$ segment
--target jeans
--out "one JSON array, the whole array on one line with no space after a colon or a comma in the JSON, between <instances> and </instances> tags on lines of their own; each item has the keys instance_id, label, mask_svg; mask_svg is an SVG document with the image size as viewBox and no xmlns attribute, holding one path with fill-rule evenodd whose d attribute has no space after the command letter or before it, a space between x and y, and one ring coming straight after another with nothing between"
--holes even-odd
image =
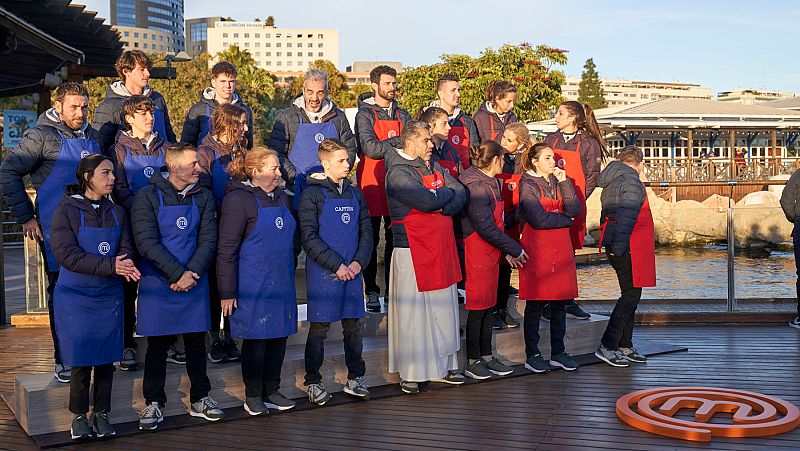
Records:
<instances>
[{"instance_id":1,"label":"jeans","mask_svg":"<svg viewBox=\"0 0 800 451\"><path fill-rule=\"evenodd\" d=\"M148 347L145 358L145 366L143 384L143 393L146 403L158 402L162 406L166 404L165 384L166 380L167 352L171 345L175 340L175 335L148 336ZM207 396L211 388L210 381L206 373L206 359L205 332L182 333L186 354L186 371L190 380L190 402L194 403Z\"/></svg>"},{"instance_id":2,"label":"jeans","mask_svg":"<svg viewBox=\"0 0 800 451\"><path fill-rule=\"evenodd\" d=\"M373 244L371 256L369 263L363 271L365 284L365 292L368 293L372 292L381 293L380 287L377 283L377 270L378 264L377 251L380 239L381 221L383 219L384 241L384 277L385 287L389 288L389 276L391 264L391 257L393 249L393 236L391 228L391 218L388 216L371 216L371 220L373 236ZM388 293L383 294L388 295Z\"/></svg>"},{"instance_id":3,"label":"jeans","mask_svg":"<svg viewBox=\"0 0 800 451\"><path fill-rule=\"evenodd\" d=\"M510 281L512 272L511 266L500 262L499 269L497 291L497 303L494 310L506 310L508 302Z\"/></svg>"},{"instance_id":4,"label":"jeans","mask_svg":"<svg viewBox=\"0 0 800 451\"><path fill-rule=\"evenodd\" d=\"M241 358L242 375L245 386L245 396L264 399L279 390L281 378L281 371L286 349L287 337L267 339L244 339L242 343Z\"/></svg>"},{"instance_id":5,"label":"jeans","mask_svg":"<svg viewBox=\"0 0 800 451\"><path fill-rule=\"evenodd\" d=\"M306 372L304 385L318 384L322 382L322 377L319 371L323 363L324 357L324 342L330 327L330 322L311 322L305 349L305 368ZM357 318L345 318L341 320L343 331L343 340L346 365L348 369L348 379L365 376L365 363L362 357L363 341L362 343L363 328L362 321Z\"/></svg>"},{"instance_id":6,"label":"jeans","mask_svg":"<svg viewBox=\"0 0 800 451\"><path fill-rule=\"evenodd\" d=\"M529 358L540 353L538 346L540 337L539 332L539 325L543 309L546 303L545 301L527 301L525 305L524 318L524 335L526 356ZM564 338L566 331L566 314L564 308L567 301L563 300L549 301L551 312L550 326L551 356L565 352Z\"/></svg>"},{"instance_id":7,"label":"jeans","mask_svg":"<svg viewBox=\"0 0 800 451\"><path fill-rule=\"evenodd\" d=\"M94 370L94 384L93 388L94 412L110 412L111 408L111 399L114 365L109 363L104 365L75 367L71 367L71 371L69 402L69 411L77 415L86 414L89 410L89 391L91 382L92 370Z\"/></svg>"},{"instance_id":8,"label":"jeans","mask_svg":"<svg viewBox=\"0 0 800 451\"><path fill-rule=\"evenodd\" d=\"M620 257L609 255L609 261L617 274L621 295L612 312L605 332L600 343L609 350L617 350L621 347L629 348L633 346L632 337L636 309L641 298L642 289L633 287L633 277L630 253Z\"/></svg>"},{"instance_id":9,"label":"jeans","mask_svg":"<svg viewBox=\"0 0 800 451\"><path fill-rule=\"evenodd\" d=\"M479 359L483 356L487 356L492 355L492 337L493 313L494 307L482 310L469 310L467 316L466 338L467 356L468 359Z\"/></svg>"}]
</instances>

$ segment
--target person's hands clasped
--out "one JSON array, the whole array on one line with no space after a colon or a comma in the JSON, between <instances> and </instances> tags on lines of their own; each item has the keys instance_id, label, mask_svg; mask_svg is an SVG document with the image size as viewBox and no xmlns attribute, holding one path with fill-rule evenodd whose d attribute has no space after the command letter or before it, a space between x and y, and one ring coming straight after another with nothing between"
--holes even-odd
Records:
<instances>
[{"instance_id":1,"label":"person's hands clasped","mask_svg":"<svg viewBox=\"0 0 800 451\"><path fill-rule=\"evenodd\" d=\"M556 177L557 181L562 182L566 180L567 179L565 171L563 169L556 167L553 171L553 175Z\"/></svg>"},{"instance_id":2,"label":"person's hands clasped","mask_svg":"<svg viewBox=\"0 0 800 451\"><path fill-rule=\"evenodd\" d=\"M237 300L235 297L230 299L222 299L221 302L222 312L224 316L228 317L232 315L234 309L238 307Z\"/></svg>"},{"instance_id":3,"label":"person's hands clasped","mask_svg":"<svg viewBox=\"0 0 800 451\"><path fill-rule=\"evenodd\" d=\"M354 261L347 265L347 266L349 270L350 270L353 277L354 278L358 276L358 275L362 270L360 263Z\"/></svg>"},{"instance_id":4,"label":"person's hands clasped","mask_svg":"<svg viewBox=\"0 0 800 451\"><path fill-rule=\"evenodd\" d=\"M201 279L199 275L191 271L185 271L181 277L178 281L170 285L170 288L174 291L179 291L184 292L188 291L196 285L198 280Z\"/></svg>"},{"instance_id":5,"label":"person's hands clasped","mask_svg":"<svg viewBox=\"0 0 800 451\"><path fill-rule=\"evenodd\" d=\"M349 267L343 264L342 263L336 273L337 278L342 281L347 281L352 280L356 276Z\"/></svg>"},{"instance_id":6,"label":"person's hands clasped","mask_svg":"<svg viewBox=\"0 0 800 451\"><path fill-rule=\"evenodd\" d=\"M127 254L124 254L116 256L114 264L115 264L115 273L120 276L124 277L128 281L138 281L141 276L140 272L136 267L134 263L131 259L127 258Z\"/></svg>"},{"instance_id":7,"label":"person's hands clasped","mask_svg":"<svg viewBox=\"0 0 800 451\"><path fill-rule=\"evenodd\" d=\"M29 239L42 240L43 236L41 229L38 222L35 217L22 224L23 235Z\"/></svg>"}]
</instances>

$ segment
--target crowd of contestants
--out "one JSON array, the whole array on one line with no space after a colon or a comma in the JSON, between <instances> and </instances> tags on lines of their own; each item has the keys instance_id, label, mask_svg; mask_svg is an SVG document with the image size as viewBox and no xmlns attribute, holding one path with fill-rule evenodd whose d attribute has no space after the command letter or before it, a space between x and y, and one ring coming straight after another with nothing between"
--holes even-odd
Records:
<instances>
[{"instance_id":1,"label":"crowd of contestants","mask_svg":"<svg viewBox=\"0 0 800 451\"><path fill-rule=\"evenodd\" d=\"M140 51L125 51L116 63L118 77L88 123L88 93L82 84L68 81L56 90L55 101L0 166L0 189L26 237L39 241L46 264L56 379L69 383L73 439L115 434L109 418L114 367L131 372L144 362L143 394L146 406L140 413L139 429L155 430L163 419L167 362L185 365L190 382L190 414L215 422L225 414L211 396L206 364L240 360L245 391L244 408L251 416L295 406L278 391L287 338L299 330L295 272L301 248L305 253L308 335L305 347L305 382L310 402L321 406L331 399L320 372L330 323L341 322L347 374L343 392L364 399L370 397L361 345L365 312L388 313L389 371L399 373L403 393L419 393L421 381L454 384L510 374L514 369L498 359L492 351L492 329L520 327L507 308L512 267L519 269L519 299L526 300L523 318L527 369L539 374L558 368L573 372L579 366L565 350L566 316L590 318L574 301L578 294L574 251L584 246L586 198L602 186L602 242L617 273L622 294L595 355L615 367L646 361L632 343L633 317L643 287L655 284L652 223L645 191L639 179L644 157L637 147L624 148L612 162L590 107L571 101L562 103L554 119L559 130L535 144L513 112L517 88L505 80L487 86L486 100L472 117L460 109L459 78L445 74L432 89L433 102L413 116L396 104L396 72L380 65L370 73L373 92L361 94L354 126L327 96L327 73L311 69L304 75L303 94L279 114L266 147L253 142L252 111L236 93L236 67L221 61L211 68L210 85L188 112L180 139L174 134L165 98L148 86L151 61ZM538 349L540 318L550 321L551 353L546 358ZM137 360L135 335L147 337L147 352ZM466 337L467 362L458 362L462 328ZM24 179L27 175L37 192L35 203L28 199ZM377 251L383 238L384 273L379 275ZM459 325L459 302L466 302L467 322ZM89 386L93 387L93 410L89 417Z\"/></svg>"}]
</instances>

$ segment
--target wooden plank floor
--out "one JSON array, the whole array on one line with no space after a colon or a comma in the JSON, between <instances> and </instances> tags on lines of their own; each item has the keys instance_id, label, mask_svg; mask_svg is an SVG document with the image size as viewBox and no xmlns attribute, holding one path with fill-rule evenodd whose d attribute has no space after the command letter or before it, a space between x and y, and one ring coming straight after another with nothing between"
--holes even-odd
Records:
<instances>
[{"instance_id":1,"label":"wooden plank floor","mask_svg":"<svg viewBox=\"0 0 800 451\"><path fill-rule=\"evenodd\" d=\"M403 396L248 419L128 437L66 448L71 449L111 449L128 450L173 449L177 450L276 449L352 450L357 449L462 449L466 450L507 449L606 449L623 450L690 449L800 449L800 429L776 437L747 439L714 439L711 444L692 443L658 436L632 429L615 418L614 403L619 396L635 390L661 386L714 386L740 389L774 395L800 406L800 331L784 326L697 326L641 327L636 336L689 347L689 351L656 356L648 364L622 369L601 365L589 365L573 373L557 372L427 392L414 396ZM0 329L0 390L10 390L16 374L50 370L50 340L45 330ZM35 445L15 422L8 408L0 402L0 449L35 449Z\"/></svg>"}]
</instances>

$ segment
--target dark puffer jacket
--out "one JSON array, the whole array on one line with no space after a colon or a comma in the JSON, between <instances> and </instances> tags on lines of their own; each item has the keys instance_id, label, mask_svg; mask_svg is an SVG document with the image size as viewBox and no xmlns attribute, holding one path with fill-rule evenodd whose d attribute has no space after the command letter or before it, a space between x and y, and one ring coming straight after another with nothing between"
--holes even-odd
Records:
<instances>
[{"instance_id":1,"label":"dark puffer jacket","mask_svg":"<svg viewBox=\"0 0 800 451\"><path fill-rule=\"evenodd\" d=\"M356 115L355 133L359 148L359 152L372 159L384 159L386 153L393 150L395 146L399 146L400 140L400 135L382 141L377 138L374 131L374 125L376 121L376 114L378 120L399 120L404 124L408 122L412 119L410 114L398 106L397 102L393 101L390 106L390 114L387 114L386 110L376 104L373 93L369 92L360 95L358 99L358 111Z\"/></svg>"},{"instance_id":2,"label":"dark puffer jacket","mask_svg":"<svg viewBox=\"0 0 800 451\"><path fill-rule=\"evenodd\" d=\"M511 111L504 115L502 120L496 112L491 112L487 107L487 102L483 102L480 106L477 112L473 115L473 119L477 128L481 141L492 140L499 144L501 143L502 136L506 126L512 123L518 122L516 115ZM494 131L494 137L492 137L492 131Z\"/></svg>"},{"instance_id":3,"label":"dark puffer jacket","mask_svg":"<svg viewBox=\"0 0 800 451\"><path fill-rule=\"evenodd\" d=\"M232 178L226 189L226 194L222 203L216 261L216 276L220 299L229 299L238 297L239 255L243 243L256 225L258 218L258 201L262 208L267 208L283 206L291 210L291 203L286 193L280 188L276 188L271 196L262 189ZM286 265L294 265L294 260L289 260ZM266 248L262 252L267 253L270 249Z\"/></svg>"},{"instance_id":4,"label":"dark puffer jacket","mask_svg":"<svg viewBox=\"0 0 800 451\"><path fill-rule=\"evenodd\" d=\"M199 101L188 110L184 125L181 134L181 142L189 143L196 147L201 143L211 128L211 117L213 113L220 104L215 98L215 91L213 87L208 87L201 93ZM245 135L247 142L247 147L252 149L253 143L253 114L251 108L245 104L237 93L233 93L232 103L242 107L246 111L247 117L248 130Z\"/></svg>"},{"instance_id":5,"label":"dark puffer jacket","mask_svg":"<svg viewBox=\"0 0 800 451\"><path fill-rule=\"evenodd\" d=\"M520 204L518 210L520 221L526 222L533 228L543 230L550 229L567 228L573 224L573 218L580 214L582 207L581 203L577 196L571 181L558 182L555 176L551 174L549 181L542 177L527 172L522 175L520 182ZM546 197L552 199L559 197L563 200L563 212L546 212L541 204L542 191ZM555 189L559 190L557 197Z\"/></svg>"},{"instance_id":6,"label":"dark puffer jacket","mask_svg":"<svg viewBox=\"0 0 800 451\"><path fill-rule=\"evenodd\" d=\"M139 191L134 198L131 214L134 242L142 258L146 259L169 283L176 283L185 271L192 271L201 276L206 273L213 262L217 243L217 225L215 210L215 202L210 191L195 184L182 196L166 178L168 174L166 167L162 167L160 172L150 178L149 185ZM162 192L164 206L190 205L194 202L200 212L200 221L197 236L197 247L185 266L162 243L157 217L159 208L159 192Z\"/></svg>"},{"instance_id":7,"label":"dark puffer jacket","mask_svg":"<svg viewBox=\"0 0 800 451\"><path fill-rule=\"evenodd\" d=\"M56 110L52 108L39 116L36 126L26 130L23 137L18 146L14 148L0 166L0 188L13 217L20 224L26 222L35 216L35 210L25 190L25 183L23 179L26 175L30 175L33 186L37 190L46 180L50 174L59 156L62 141L59 132L67 139L82 137L89 140L93 140L100 149L100 134L86 123L81 130L73 130L58 118ZM59 182L64 186L75 182L74 170L66 179Z\"/></svg>"},{"instance_id":8,"label":"dark puffer jacket","mask_svg":"<svg viewBox=\"0 0 800 451\"><path fill-rule=\"evenodd\" d=\"M461 211L466 202L466 188L436 163L431 163L431 168L420 158L409 160L401 150L391 150L395 154L386 158L387 171L386 188L389 208L392 221L393 242L395 247L409 247L404 224L394 221L402 221L413 208L426 214L442 210L442 214L449 216L455 216ZM422 176L432 175L432 168L444 176L444 186L432 191L422 185Z\"/></svg>"},{"instance_id":9,"label":"dark puffer jacket","mask_svg":"<svg viewBox=\"0 0 800 451\"><path fill-rule=\"evenodd\" d=\"M53 253L59 265L70 271L85 274L107 277L115 276L115 260L117 255L125 255L129 258L135 260L130 231L125 211L122 207L116 205L106 198L102 198L98 209L93 208L89 200L79 195L75 197L66 194L53 215L51 242ZM78 243L78 233L81 226L81 211L84 218L84 227L114 227L118 225L121 229L119 248L116 254L100 255L84 251ZM116 223L112 211L116 214Z\"/></svg>"},{"instance_id":10,"label":"dark puffer jacket","mask_svg":"<svg viewBox=\"0 0 800 451\"><path fill-rule=\"evenodd\" d=\"M451 127L462 126L466 128L469 137L470 145L479 145L481 141L475 122L472 117L467 114L459 107L455 107L453 114L448 117L448 122ZM437 107L441 108L441 104L439 100L435 100L430 103L430 107Z\"/></svg>"},{"instance_id":11,"label":"dark puffer jacket","mask_svg":"<svg viewBox=\"0 0 800 451\"><path fill-rule=\"evenodd\" d=\"M781 207L788 221L794 224L800 219L800 170L796 170L791 176L784 187L780 200ZM793 236L800 232L800 227L794 227L792 234Z\"/></svg>"},{"instance_id":12,"label":"dark puffer jacket","mask_svg":"<svg viewBox=\"0 0 800 451\"><path fill-rule=\"evenodd\" d=\"M311 118L303 107L305 103L302 95L295 99L292 105L278 112L267 146L278 153L283 177L289 187L294 187L294 180L297 172L295 167L289 159L296 138L301 116L304 123L312 123ZM325 99L319 113L312 115L317 123L332 122L339 136L339 140L348 148L348 161L353 168L357 150L357 144L346 116L332 101Z\"/></svg>"},{"instance_id":13,"label":"dark puffer jacket","mask_svg":"<svg viewBox=\"0 0 800 451\"><path fill-rule=\"evenodd\" d=\"M598 178L600 173L601 161L601 148L599 143L587 133L578 132L576 136L568 142L565 142L564 137L561 131L557 131L548 135L545 139L546 143L553 148L557 148L569 151L575 151L580 141L580 157L582 167L586 181L586 198L588 199L591 194L598 185Z\"/></svg>"},{"instance_id":14,"label":"dark puffer jacket","mask_svg":"<svg viewBox=\"0 0 800 451\"><path fill-rule=\"evenodd\" d=\"M512 239L502 229L497 227L494 220L494 211L497 204L497 200L501 200L500 181L496 178L487 175L473 165L460 175L459 180L467 188L467 197L466 206L459 216L461 227L461 238L465 239L473 233L477 232L479 236L489 244L499 249L504 253L516 257L522 253L521 245Z\"/></svg>"},{"instance_id":15,"label":"dark puffer jacket","mask_svg":"<svg viewBox=\"0 0 800 451\"><path fill-rule=\"evenodd\" d=\"M599 186L603 188L601 195L601 213L600 224L605 223L607 219L611 221L607 223L602 243L611 255L618 256L624 256L629 250L630 238L642 206L647 196L646 191L637 171L624 163L615 160L608 164L599 176Z\"/></svg>"},{"instance_id":16,"label":"dark puffer jacket","mask_svg":"<svg viewBox=\"0 0 800 451\"><path fill-rule=\"evenodd\" d=\"M120 131L117 136L114 146L115 170L114 169L115 181L113 195L114 201L122 206L130 212L135 194L130 188L128 183L126 170L124 165L128 152L133 156L163 156L170 144L163 140L161 136L154 132L148 142L144 143L139 139Z\"/></svg>"},{"instance_id":17,"label":"dark puffer jacket","mask_svg":"<svg viewBox=\"0 0 800 451\"><path fill-rule=\"evenodd\" d=\"M212 186L211 171L218 154L220 164L226 166L239 154L238 149L231 153L231 149L220 142L209 133L197 148L199 165L202 171L198 183L201 187L211 190ZM219 209L222 199L216 199Z\"/></svg>"},{"instance_id":18,"label":"dark puffer jacket","mask_svg":"<svg viewBox=\"0 0 800 451\"><path fill-rule=\"evenodd\" d=\"M106 99L98 104L94 114L92 126L99 131L101 138L101 147L110 157L117 133L123 126L124 118L123 104L131 95L120 80L110 84L106 91ZM177 140L171 124L165 99L161 94L146 86L143 94L151 99L155 107L163 113L166 137L162 137L172 144Z\"/></svg>"},{"instance_id":19,"label":"dark puffer jacket","mask_svg":"<svg viewBox=\"0 0 800 451\"><path fill-rule=\"evenodd\" d=\"M342 193L340 194L336 185L321 173L315 173L308 177L308 187L301 195L298 212L300 224L300 230L303 248L308 257L325 269L335 273L340 265L352 263L345 260L319 236L320 220L326 193L329 199L355 198L359 205L359 232L357 248L352 260L358 262L362 268L366 267L370 260L373 241L371 222L365 198L360 190L352 185L347 178L343 179Z\"/></svg>"},{"instance_id":20,"label":"dark puffer jacket","mask_svg":"<svg viewBox=\"0 0 800 451\"><path fill-rule=\"evenodd\" d=\"M439 162L442 160L452 161L455 165L457 169L457 173L460 174L463 172L463 166L457 149L451 144L449 140L444 140L438 149L434 144L430 161L435 162Z\"/></svg>"}]
</instances>

